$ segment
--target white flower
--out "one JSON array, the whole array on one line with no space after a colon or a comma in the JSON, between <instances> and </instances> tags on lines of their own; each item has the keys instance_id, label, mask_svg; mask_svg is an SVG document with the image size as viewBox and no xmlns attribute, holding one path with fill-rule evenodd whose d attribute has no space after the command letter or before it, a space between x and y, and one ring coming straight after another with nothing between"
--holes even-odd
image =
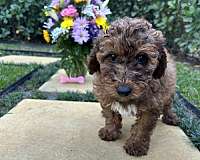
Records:
<instances>
[{"instance_id":1,"label":"white flower","mask_svg":"<svg viewBox=\"0 0 200 160\"><path fill-rule=\"evenodd\" d=\"M91 4L87 5L86 6L83 10L82 13L90 17L96 18L96 16L94 12L94 9L96 11L97 10L98 12L99 8L99 7L95 5Z\"/></svg>"},{"instance_id":2,"label":"white flower","mask_svg":"<svg viewBox=\"0 0 200 160\"><path fill-rule=\"evenodd\" d=\"M59 36L63 34L63 35L69 32L67 29L59 28L61 27L56 27L53 31L52 29L51 35L52 39L52 43L55 43L59 37Z\"/></svg>"},{"instance_id":3,"label":"white flower","mask_svg":"<svg viewBox=\"0 0 200 160\"><path fill-rule=\"evenodd\" d=\"M44 23L43 27L47 29L49 29L55 24L51 18L49 18L47 22Z\"/></svg>"},{"instance_id":4,"label":"white flower","mask_svg":"<svg viewBox=\"0 0 200 160\"><path fill-rule=\"evenodd\" d=\"M45 14L46 16L50 16L52 18L56 21L60 20L59 19L59 18L55 10L45 6L44 8L45 10Z\"/></svg>"},{"instance_id":5,"label":"white flower","mask_svg":"<svg viewBox=\"0 0 200 160\"><path fill-rule=\"evenodd\" d=\"M107 15L111 14L111 12L109 8L107 7L103 7L105 8L99 8L101 9L97 11L97 15L98 15L102 16L106 18L106 14Z\"/></svg>"},{"instance_id":6,"label":"white flower","mask_svg":"<svg viewBox=\"0 0 200 160\"><path fill-rule=\"evenodd\" d=\"M97 18L95 17L102 16L106 18L106 14L107 15L111 14L111 12L109 8L108 9L107 5L109 1L110 0L106 0L106 1L100 3L100 1L99 3L98 1L99 5L90 4L90 1L88 1L88 3L84 9L83 9L82 13L90 17Z\"/></svg>"},{"instance_id":7,"label":"white flower","mask_svg":"<svg viewBox=\"0 0 200 160\"><path fill-rule=\"evenodd\" d=\"M101 8L104 8L108 5L109 1L110 0L106 0L101 4Z\"/></svg>"}]
</instances>

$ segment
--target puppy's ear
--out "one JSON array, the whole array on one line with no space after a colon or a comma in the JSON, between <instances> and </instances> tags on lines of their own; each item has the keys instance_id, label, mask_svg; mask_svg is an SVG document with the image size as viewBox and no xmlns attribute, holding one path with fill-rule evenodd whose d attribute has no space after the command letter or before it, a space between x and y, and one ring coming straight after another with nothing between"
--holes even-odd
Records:
<instances>
[{"instance_id":1,"label":"puppy's ear","mask_svg":"<svg viewBox=\"0 0 200 160\"><path fill-rule=\"evenodd\" d=\"M159 51L159 55L158 60L159 61L158 65L153 74L153 78L155 79L159 79L160 78L164 75L166 67L167 67L167 56L166 52L167 52L165 48L161 47L158 51Z\"/></svg>"},{"instance_id":2,"label":"puppy's ear","mask_svg":"<svg viewBox=\"0 0 200 160\"><path fill-rule=\"evenodd\" d=\"M100 65L98 61L97 62L96 54L99 50L99 46L96 44L98 43L96 43L91 51L91 52L87 59L87 64L89 71L90 74L94 74L95 72L100 71Z\"/></svg>"}]
</instances>

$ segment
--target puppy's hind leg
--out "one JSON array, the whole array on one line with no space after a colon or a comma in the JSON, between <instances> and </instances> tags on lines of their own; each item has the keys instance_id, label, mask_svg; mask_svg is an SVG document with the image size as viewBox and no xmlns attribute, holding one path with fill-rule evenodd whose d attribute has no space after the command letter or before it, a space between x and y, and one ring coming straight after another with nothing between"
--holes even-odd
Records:
<instances>
[{"instance_id":1,"label":"puppy's hind leg","mask_svg":"<svg viewBox=\"0 0 200 160\"><path fill-rule=\"evenodd\" d=\"M101 128L99 131L99 136L102 140L109 141L113 141L119 138L120 138L121 133L120 129L122 128L122 122L121 124L122 120L121 115L117 112L115 112L111 110L111 106L104 108L105 107L101 105L103 109L102 112L102 113L105 118L105 127Z\"/></svg>"},{"instance_id":2,"label":"puppy's hind leg","mask_svg":"<svg viewBox=\"0 0 200 160\"><path fill-rule=\"evenodd\" d=\"M173 99L171 97L170 100L169 99L165 105L164 104L163 111L163 115L162 119L163 123L170 125L178 126L177 125L179 124L179 120L177 116L172 110Z\"/></svg>"}]
</instances>

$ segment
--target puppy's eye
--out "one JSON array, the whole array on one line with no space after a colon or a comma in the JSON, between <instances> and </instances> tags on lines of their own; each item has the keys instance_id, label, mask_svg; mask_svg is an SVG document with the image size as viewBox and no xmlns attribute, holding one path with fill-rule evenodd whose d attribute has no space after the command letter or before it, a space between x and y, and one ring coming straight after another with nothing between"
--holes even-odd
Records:
<instances>
[{"instance_id":1,"label":"puppy's eye","mask_svg":"<svg viewBox=\"0 0 200 160\"><path fill-rule=\"evenodd\" d=\"M116 57L118 57L114 54L111 54L111 60L114 64L116 61Z\"/></svg>"},{"instance_id":2,"label":"puppy's eye","mask_svg":"<svg viewBox=\"0 0 200 160\"><path fill-rule=\"evenodd\" d=\"M148 56L145 54L141 54L137 56L136 55L136 60L137 64L143 65L143 66L147 65L148 61Z\"/></svg>"},{"instance_id":3,"label":"puppy's eye","mask_svg":"<svg viewBox=\"0 0 200 160\"><path fill-rule=\"evenodd\" d=\"M113 53L111 53L107 55L104 59L108 59L113 63L115 63L117 58L117 56Z\"/></svg>"}]
</instances>

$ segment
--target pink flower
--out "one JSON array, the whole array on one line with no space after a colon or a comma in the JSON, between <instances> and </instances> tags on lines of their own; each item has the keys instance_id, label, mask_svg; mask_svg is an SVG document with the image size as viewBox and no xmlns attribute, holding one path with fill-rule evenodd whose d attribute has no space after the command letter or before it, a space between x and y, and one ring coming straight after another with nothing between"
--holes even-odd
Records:
<instances>
[{"instance_id":1,"label":"pink flower","mask_svg":"<svg viewBox=\"0 0 200 160\"><path fill-rule=\"evenodd\" d=\"M60 14L62 14L60 15L64 17L67 16L74 17L78 15L77 10L73 5L69 5L68 7L62 10Z\"/></svg>"}]
</instances>

